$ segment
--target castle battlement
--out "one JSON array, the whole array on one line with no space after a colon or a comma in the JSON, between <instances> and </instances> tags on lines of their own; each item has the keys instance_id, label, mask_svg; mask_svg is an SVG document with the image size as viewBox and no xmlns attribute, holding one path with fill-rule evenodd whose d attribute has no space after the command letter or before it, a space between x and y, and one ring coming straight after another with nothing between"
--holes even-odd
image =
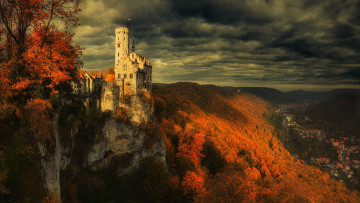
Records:
<instances>
[{"instance_id":1,"label":"castle battlement","mask_svg":"<svg viewBox=\"0 0 360 203\"><path fill-rule=\"evenodd\" d=\"M119 28L115 28L115 32L116 34L120 34L120 32L125 32L129 33L129 29L126 27L117 27Z\"/></svg>"}]
</instances>

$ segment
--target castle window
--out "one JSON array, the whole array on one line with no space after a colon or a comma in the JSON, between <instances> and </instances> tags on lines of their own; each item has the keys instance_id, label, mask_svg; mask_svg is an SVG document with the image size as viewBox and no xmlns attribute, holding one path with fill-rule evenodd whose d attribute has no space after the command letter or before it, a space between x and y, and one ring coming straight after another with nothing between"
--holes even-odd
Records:
<instances>
[{"instance_id":1,"label":"castle window","mask_svg":"<svg viewBox=\"0 0 360 203\"><path fill-rule=\"evenodd\" d=\"M125 72L124 77L125 79L127 76Z\"/></svg>"},{"instance_id":2,"label":"castle window","mask_svg":"<svg viewBox=\"0 0 360 203\"><path fill-rule=\"evenodd\" d=\"M130 74L130 78L133 78L133 74Z\"/></svg>"},{"instance_id":3,"label":"castle window","mask_svg":"<svg viewBox=\"0 0 360 203\"><path fill-rule=\"evenodd\" d=\"M120 47L120 44L118 44L118 47Z\"/></svg>"},{"instance_id":4,"label":"castle window","mask_svg":"<svg viewBox=\"0 0 360 203\"><path fill-rule=\"evenodd\" d=\"M125 85L130 86L131 84L129 82Z\"/></svg>"},{"instance_id":5,"label":"castle window","mask_svg":"<svg viewBox=\"0 0 360 203\"><path fill-rule=\"evenodd\" d=\"M118 53L118 58L119 56L119 51Z\"/></svg>"},{"instance_id":6,"label":"castle window","mask_svg":"<svg viewBox=\"0 0 360 203\"><path fill-rule=\"evenodd\" d=\"M121 74L118 74L118 78L121 78Z\"/></svg>"}]
</instances>

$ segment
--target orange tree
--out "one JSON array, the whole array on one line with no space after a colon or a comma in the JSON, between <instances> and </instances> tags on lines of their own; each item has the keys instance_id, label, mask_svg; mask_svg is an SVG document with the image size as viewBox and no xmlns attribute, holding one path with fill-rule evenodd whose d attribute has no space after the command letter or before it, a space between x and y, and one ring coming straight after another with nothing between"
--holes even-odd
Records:
<instances>
[{"instance_id":1,"label":"orange tree","mask_svg":"<svg viewBox=\"0 0 360 203\"><path fill-rule=\"evenodd\" d=\"M76 15L80 10L79 7L80 0L2 0L0 3L0 63L0 98L1 110L4 111L9 107L18 108L25 105L29 99L37 98L43 100L48 100L51 94L55 93L62 90L67 81L75 79L81 63L79 57L81 53L79 47L73 46L72 41L73 34L66 31L66 29L78 25L78 19ZM65 29L60 29L58 25L64 25Z\"/></svg>"},{"instance_id":2,"label":"orange tree","mask_svg":"<svg viewBox=\"0 0 360 203\"><path fill-rule=\"evenodd\" d=\"M32 106L36 106L36 101L40 105L51 106L49 99L52 94L65 92L69 85L68 81L76 79L78 75L78 70L81 65L79 58L81 52L79 47L72 45L72 40L73 34L67 31L69 27L73 27L78 25L78 19L77 14L80 10L79 8L80 0L1 0L0 3L0 105L0 119L4 119L11 112L16 112L16 117L21 118L26 112L23 107ZM65 28L60 30L60 26Z\"/></svg>"}]
</instances>

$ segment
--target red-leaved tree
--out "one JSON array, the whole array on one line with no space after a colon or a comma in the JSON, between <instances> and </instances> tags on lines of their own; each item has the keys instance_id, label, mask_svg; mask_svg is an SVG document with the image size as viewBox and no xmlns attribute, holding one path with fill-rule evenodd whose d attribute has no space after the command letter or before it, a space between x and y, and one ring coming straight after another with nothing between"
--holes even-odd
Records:
<instances>
[{"instance_id":1,"label":"red-leaved tree","mask_svg":"<svg viewBox=\"0 0 360 203\"><path fill-rule=\"evenodd\" d=\"M61 90L61 85L70 80L76 78L80 63L79 56L81 53L79 47L73 46L72 41L73 34L66 31L67 26L75 26L79 23L76 14L80 11L79 6L80 0L2 0L0 3L0 58L1 65L0 72L0 86L2 90L0 94L0 100L3 104L12 100L12 103L24 105L29 98L33 98L48 99L50 94L55 92ZM60 29L58 25L64 25L65 29Z\"/></svg>"},{"instance_id":2,"label":"red-leaved tree","mask_svg":"<svg viewBox=\"0 0 360 203\"><path fill-rule=\"evenodd\" d=\"M69 85L69 81L77 78L77 73L81 65L79 58L81 52L79 47L72 45L72 39L73 35L67 31L67 28L79 25L77 14L80 10L79 8L80 0L0 0L0 90L0 119L10 111L16 111L19 118L26 112L23 107L30 106L42 105L49 102L50 96L56 93L62 93ZM42 116L47 114L39 112ZM32 108L40 110L44 108Z\"/></svg>"}]
</instances>

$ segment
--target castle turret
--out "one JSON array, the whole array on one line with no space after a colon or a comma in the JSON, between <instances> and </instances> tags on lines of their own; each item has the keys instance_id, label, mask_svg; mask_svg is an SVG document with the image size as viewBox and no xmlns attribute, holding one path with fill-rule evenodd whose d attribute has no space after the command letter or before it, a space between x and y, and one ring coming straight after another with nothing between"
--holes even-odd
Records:
<instances>
[{"instance_id":1,"label":"castle turret","mask_svg":"<svg viewBox=\"0 0 360 203\"><path fill-rule=\"evenodd\" d=\"M132 48L132 52L135 52L135 46L134 39L134 35L133 37Z\"/></svg>"},{"instance_id":2,"label":"castle turret","mask_svg":"<svg viewBox=\"0 0 360 203\"><path fill-rule=\"evenodd\" d=\"M120 27L115 29L115 34L116 38L115 39L115 66L123 59L124 55L128 56L129 40L129 29L126 27Z\"/></svg>"}]
</instances>

